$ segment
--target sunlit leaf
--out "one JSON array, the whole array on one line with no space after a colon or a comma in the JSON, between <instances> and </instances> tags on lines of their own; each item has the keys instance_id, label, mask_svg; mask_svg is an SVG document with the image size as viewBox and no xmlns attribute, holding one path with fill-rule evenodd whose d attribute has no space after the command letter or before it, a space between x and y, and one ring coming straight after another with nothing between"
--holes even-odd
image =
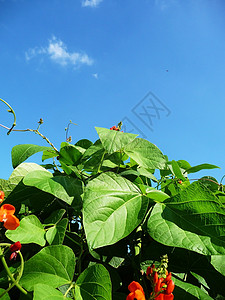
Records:
<instances>
[{"instance_id":1,"label":"sunlit leaf","mask_svg":"<svg viewBox=\"0 0 225 300\"><path fill-rule=\"evenodd\" d=\"M140 190L131 182L122 176L109 172L102 174L90 182L85 189L83 209L84 226L88 243L91 248L97 248L115 243L133 231L141 222L146 212L148 203L148 199L142 195Z\"/></svg>"}]
</instances>

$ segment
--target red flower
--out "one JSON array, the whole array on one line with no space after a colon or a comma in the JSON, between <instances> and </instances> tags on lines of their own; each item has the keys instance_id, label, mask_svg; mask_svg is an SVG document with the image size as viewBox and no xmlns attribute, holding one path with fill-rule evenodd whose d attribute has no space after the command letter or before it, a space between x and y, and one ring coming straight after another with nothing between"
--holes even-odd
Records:
<instances>
[{"instance_id":1,"label":"red flower","mask_svg":"<svg viewBox=\"0 0 225 300\"><path fill-rule=\"evenodd\" d=\"M3 191L0 191L0 203L2 203L4 199L5 195Z\"/></svg>"},{"instance_id":2,"label":"red flower","mask_svg":"<svg viewBox=\"0 0 225 300\"><path fill-rule=\"evenodd\" d=\"M18 240L17 242L11 245L10 247L10 251L13 252L20 251L22 246L20 242Z\"/></svg>"},{"instance_id":3,"label":"red flower","mask_svg":"<svg viewBox=\"0 0 225 300\"><path fill-rule=\"evenodd\" d=\"M5 228L10 230L14 230L18 227L20 223L18 218L15 216L14 215L15 211L15 207L9 204L5 204L0 207L0 222L4 222L4 226Z\"/></svg>"},{"instance_id":4,"label":"red flower","mask_svg":"<svg viewBox=\"0 0 225 300\"><path fill-rule=\"evenodd\" d=\"M126 300L135 300L133 299L140 300L146 300L145 297L145 296L142 286L137 282L134 281L129 284L128 288L131 293L127 296Z\"/></svg>"},{"instance_id":5,"label":"red flower","mask_svg":"<svg viewBox=\"0 0 225 300\"><path fill-rule=\"evenodd\" d=\"M153 292L151 293L151 297L155 300L172 300L174 299L174 295L172 293L174 289L175 285L171 278L172 277L171 272L169 274L167 270L165 270L165 272L166 278L163 277L159 278L159 275L157 271L156 270L154 265L151 266L153 267L148 267L146 272L147 278L151 280L153 287Z\"/></svg>"},{"instance_id":6,"label":"red flower","mask_svg":"<svg viewBox=\"0 0 225 300\"><path fill-rule=\"evenodd\" d=\"M10 246L10 250L12 253L10 256L10 260L14 259L15 260L19 251L21 250L21 246L22 247L20 242L19 241L15 243Z\"/></svg>"},{"instance_id":7,"label":"red flower","mask_svg":"<svg viewBox=\"0 0 225 300\"><path fill-rule=\"evenodd\" d=\"M111 127L110 130L111 130L120 131L118 130L120 129L115 126Z\"/></svg>"}]
</instances>

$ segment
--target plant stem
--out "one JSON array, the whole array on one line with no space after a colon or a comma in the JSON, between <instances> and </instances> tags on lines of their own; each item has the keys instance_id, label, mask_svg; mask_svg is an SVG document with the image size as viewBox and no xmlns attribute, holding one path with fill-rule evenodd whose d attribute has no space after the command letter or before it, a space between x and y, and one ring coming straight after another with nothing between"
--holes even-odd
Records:
<instances>
[{"instance_id":1,"label":"plant stem","mask_svg":"<svg viewBox=\"0 0 225 300\"><path fill-rule=\"evenodd\" d=\"M74 283L71 283L70 287L68 288L64 295L65 299L67 296L67 295L72 288L74 287Z\"/></svg>"},{"instance_id":2,"label":"plant stem","mask_svg":"<svg viewBox=\"0 0 225 300\"><path fill-rule=\"evenodd\" d=\"M10 133L16 125L16 116L14 111L10 105L4 100L0 98L0 102L1 101L9 107L9 108L8 112L12 113L14 117L14 121L12 126L10 127L12 128L8 128L8 130L7 135L11 134Z\"/></svg>"},{"instance_id":3,"label":"plant stem","mask_svg":"<svg viewBox=\"0 0 225 300\"><path fill-rule=\"evenodd\" d=\"M100 163L98 167L97 173L99 173L103 163L104 157L106 153L106 150L105 150L102 156Z\"/></svg>"},{"instance_id":4,"label":"plant stem","mask_svg":"<svg viewBox=\"0 0 225 300\"><path fill-rule=\"evenodd\" d=\"M11 280L12 281L12 285L6 290L6 294L13 286L16 286L22 293L26 295L28 294L27 291L22 288L18 282L19 281L21 277L23 272L24 264L23 258L21 253L19 252L21 260L21 268L17 280L15 280L12 274L9 269L5 259L2 253L0 256L0 258L5 269L7 274ZM1 298L3 296L1 295L0 295ZM4 293L5 295L5 292Z\"/></svg>"},{"instance_id":5,"label":"plant stem","mask_svg":"<svg viewBox=\"0 0 225 300\"><path fill-rule=\"evenodd\" d=\"M19 129L17 130L12 128L16 125L14 125L10 128L1 124L0 123L0 127L2 127L8 130L9 130L7 134L8 134L12 131L19 132L33 132L37 134L43 138L45 140L46 140L47 143L51 145L54 150L58 153L59 153L59 152L55 146L51 143L49 139L42 134L36 129L31 129L27 128L29 129L19 130Z\"/></svg>"}]
</instances>

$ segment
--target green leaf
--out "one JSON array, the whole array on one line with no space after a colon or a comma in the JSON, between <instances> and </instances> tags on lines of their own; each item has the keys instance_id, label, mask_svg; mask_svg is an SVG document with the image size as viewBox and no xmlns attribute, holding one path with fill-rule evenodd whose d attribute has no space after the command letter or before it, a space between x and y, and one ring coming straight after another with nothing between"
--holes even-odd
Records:
<instances>
[{"instance_id":1,"label":"green leaf","mask_svg":"<svg viewBox=\"0 0 225 300\"><path fill-rule=\"evenodd\" d=\"M215 165L204 163L206 164L201 164L187 169L186 172L190 174L190 173L194 173L204 169L210 169L221 168Z\"/></svg>"},{"instance_id":2,"label":"green leaf","mask_svg":"<svg viewBox=\"0 0 225 300\"><path fill-rule=\"evenodd\" d=\"M78 146L82 148L87 149L94 144L89 140L87 139L82 139L78 141L75 145L76 146Z\"/></svg>"},{"instance_id":3,"label":"green leaf","mask_svg":"<svg viewBox=\"0 0 225 300\"><path fill-rule=\"evenodd\" d=\"M215 269L219 272L224 276L225 276L225 255L212 255L211 258L211 263Z\"/></svg>"},{"instance_id":4,"label":"green leaf","mask_svg":"<svg viewBox=\"0 0 225 300\"><path fill-rule=\"evenodd\" d=\"M24 177L23 182L26 185L35 187L43 191L53 195L58 198L71 205L80 205L81 195L83 191L83 187L82 183L79 179L67 176L60 175L58 176L53 176L53 174L44 169L32 172L31 172Z\"/></svg>"},{"instance_id":5,"label":"green leaf","mask_svg":"<svg viewBox=\"0 0 225 300\"><path fill-rule=\"evenodd\" d=\"M169 198L169 196L165 193L152 187L147 187L146 190L146 196L151 199L155 201L156 202L163 202L164 200Z\"/></svg>"},{"instance_id":6,"label":"green leaf","mask_svg":"<svg viewBox=\"0 0 225 300\"><path fill-rule=\"evenodd\" d=\"M74 146L69 144L65 146L63 146L60 150L59 157L59 161L62 162L67 165L76 165L78 161L82 155L82 153Z\"/></svg>"},{"instance_id":7,"label":"green leaf","mask_svg":"<svg viewBox=\"0 0 225 300\"><path fill-rule=\"evenodd\" d=\"M212 298L201 290L200 288L189 283L184 282L178 279L173 277L173 280L175 284L175 288L173 293L174 295L174 299L191 300L197 300L195 299L204 300L210 300L214 299Z\"/></svg>"},{"instance_id":8,"label":"green leaf","mask_svg":"<svg viewBox=\"0 0 225 300\"><path fill-rule=\"evenodd\" d=\"M190 167L191 169L191 165L185 160L178 160L177 162L180 167L181 168L185 170L189 169Z\"/></svg>"},{"instance_id":9,"label":"green leaf","mask_svg":"<svg viewBox=\"0 0 225 300\"><path fill-rule=\"evenodd\" d=\"M113 154L111 153L118 151L123 150L126 145L130 143L138 136L137 134L125 133L118 131L108 129L104 128L96 127L95 128L99 136L103 146L109 154Z\"/></svg>"},{"instance_id":10,"label":"green leaf","mask_svg":"<svg viewBox=\"0 0 225 300\"><path fill-rule=\"evenodd\" d=\"M34 290L34 286L39 283L46 284L46 281L50 287L56 288L62 285L66 284L71 283L74 274L75 262L75 257L73 251L69 247L62 245L56 245L50 246L44 248L30 259L25 262L24 272L22 277L20 283L23 287L29 291Z\"/></svg>"},{"instance_id":11,"label":"green leaf","mask_svg":"<svg viewBox=\"0 0 225 300\"><path fill-rule=\"evenodd\" d=\"M16 167L9 178L9 183L11 187L11 190L13 190L18 183L24 178L24 176L33 171L40 170L44 170L44 168L43 168L37 164L33 163L23 163Z\"/></svg>"},{"instance_id":12,"label":"green leaf","mask_svg":"<svg viewBox=\"0 0 225 300\"><path fill-rule=\"evenodd\" d=\"M51 224L49 225L54 224L55 224L60 221L64 214L65 214L66 210L64 209L60 209L55 211L46 219L45 218L44 224L46 225Z\"/></svg>"},{"instance_id":13,"label":"green leaf","mask_svg":"<svg viewBox=\"0 0 225 300\"><path fill-rule=\"evenodd\" d=\"M4 296L0 297L2 299L0 300L10 300L10 298L7 292ZM5 290L1 288L0 289L0 296L5 292Z\"/></svg>"},{"instance_id":14,"label":"green leaf","mask_svg":"<svg viewBox=\"0 0 225 300\"><path fill-rule=\"evenodd\" d=\"M78 300L111 300L112 298L112 289L110 277L108 272L106 268L100 264L96 264L86 269L79 277L76 282L75 289L75 299Z\"/></svg>"},{"instance_id":15,"label":"green leaf","mask_svg":"<svg viewBox=\"0 0 225 300\"><path fill-rule=\"evenodd\" d=\"M24 191L23 187L19 188L18 187L19 183L21 182L25 175L35 170L40 170L44 169L37 164L33 163L23 163L16 167L9 178L8 182L7 183L7 189L5 192L8 197L9 194L9 198L7 198L7 202L11 197L10 193L16 188L17 188L15 194L17 199L17 194L21 192L22 189L24 193Z\"/></svg>"},{"instance_id":16,"label":"green leaf","mask_svg":"<svg viewBox=\"0 0 225 300\"><path fill-rule=\"evenodd\" d=\"M54 150L52 148L44 151L43 150L42 161L43 161L50 158L56 157L60 154Z\"/></svg>"},{"instance_id":17,"label":"green leaf","mask_svg":"<svg viewBox=\"0 0 225 300\"><path fill-rule=\"evenodd\" d=\"M183 175L180 168L178 163L174 160L171 161L172 169L172 170L174 174L177 178L181 180L186 181L186 179Z\"/></svg>"},{"instance_id":18,"label":"green leaf","mask_svg":"<svg viewBox=\"0 0 225 300\"><path fill-rule=\"evenodd\" d=\"M66 230L68 223L68 219L64 218L48 230L46 234L46 238L49 244L52 245L57 245L62 244L65 236Z\"/></svg>"},{"instance_id":19,"label":"green leaf","mask_svg":"<svg viewBox=\"0 0 225 300\"><path fill-rule=\"evenodd\" d=\"M162 153L155 145L146 140L140 138L136 138L134 141L127 145L124 149L125 153L134 160L141 166L148 169L165 169L166 167L166 161L163 154Z\"/></svg>"},{"instance_id":20,"label":"green leaf","mask_svg":"<svg viewBox=\"0 0 225 300\"><path fill-rule=\"evenodd\" d=\"M23 144L21 145L13 146L11 154L12 158L12 162L13 168L15 168L20 164L26 160L28 158L34 154L45 150L52 150L52 148L50 147L41 146L30 144Z\"/></svg>"},{"instance_id":21,"label":"green leaf","mask_svg":"<svg viewBox=\"0 0 225 300\"><path fill-rule=\"evenodd\" d=\"M30 215L25 217L20 221L20 226L15 230L7 230L5 234L7 238L13 241L13 242L20 241L22 244L35 243L41 246L44 246L46 242L44 237L45 235L45 231L42 224L41 223L38 218L34 215Z\"/></svg>"},{"instance_id":22,"label":"green leaf","mask_svg":"<svg viewBox=\"0 0 225 300\"><path fill-rule=\"evenodd\" d=\"M204 185L209 189L214 192L218 191L219 185L217 181L214 177L209 176L205 176L199 179L203 185Z\"/></svg>"},{"instance_id":23,"label":"green leaf","mask_svg":"<svg viewBox=\"0 0 225 300\"><path fill-rule=\"evenodd\" d=\"M225 254L225 237L224 233L225 221L225 210L217 199L205 186L198 182L195 182L175 196L170 198L161 203L154 206L148 221L148 231L151 237L157 241L165 245L184 248L206 255L221 254Z\"/></svg>"},{"instance_id":24,"label":"green leaf","mask_svg":"<svg viewBox=\"0 0 225 300\"><path fill-rule=\"evenodd\" d=\"M65 299L62 293L54 288L46 284L40 284L40 283L34 285L34 295L33 300L65 300Z\"/></svg>"},{"instance_id":25,"label":"green leaf","mask_svg":"<svg viewBox=\"0 0 225 300\"><path fill-rule=\"evenodd\" d=\"M207 283L205 279L201 276L200 275L193 272L190 272L198 281L204 289L206 289L204 288L210 289L210 288Z\"/></svg>"},{"instance_id":26,"label":"green leaf","mask_svg":"<svg viewBox=\"0 0 225 300\"><path fill-rule=\"evenodd\" d=\"M83 163L84 165L84 169L88 171L90 171L97 170L100 163L105 154L105 150L102 145L99 139L95 144L89 147L85 152L82 158Z\"/></svg>"},{"instance_id":27,"label":"green leaf","mask_svg":"<svg viewBox=\"0 0 225 300\"><path fill-rule=\"evenodd\" d=\"M25 175L33 171L38 170L45 170L38 165L34 163L23 163L16 167L13 171L7 182L6 190L4 190L7 197L4 203L9 203L14 205L15 207L19 207L23 203L29 204L30 207L34 208L39 211L41 210L52 201L52 197L45 193L33 187L25 186L22 181Z\"/></svg>"},{"instance_id":28,"label":"green leaf","mask_svg":"<svg viewBox=\"0 0 225 300\"><path fill-rule=\"evenodd\" d=\"M96 248L113 244L131 233L141 222L146 212L148 204L148 199L142 195L138 187L122 176L109 172L103 173L96 178L89 182L85 190L83 208L83 214L84 226L88 243L90 248Z\"/></svg>"},{"instance_id":29,"label":"green leaf","mask_svg":"<svg viewBox=\"0 0 225 300\"><path fill-rule=\"evenodd\" d=\"M158 182L157 178L152 174L151 170L145 169L147 168L140 167L137 169L140 174L156 182Z\"/></svg>"}]
</instances>

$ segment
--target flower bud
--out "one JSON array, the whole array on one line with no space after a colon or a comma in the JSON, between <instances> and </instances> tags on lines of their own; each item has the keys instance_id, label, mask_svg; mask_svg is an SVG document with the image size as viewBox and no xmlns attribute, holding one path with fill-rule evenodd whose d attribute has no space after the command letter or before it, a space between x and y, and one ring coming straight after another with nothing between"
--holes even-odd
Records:
<instances>
[{"instance_id":1,"label":"flower bud","mask_svg":"<svg viewBox=\"0 0 225 300\"><path fill-rule=\"evenodd\" d=\"M173 292L175 285L173 281L174 280L170 280L167 284L167 287L165 291L166 294L171 294Z\"/></svg>"}]
</instances>

